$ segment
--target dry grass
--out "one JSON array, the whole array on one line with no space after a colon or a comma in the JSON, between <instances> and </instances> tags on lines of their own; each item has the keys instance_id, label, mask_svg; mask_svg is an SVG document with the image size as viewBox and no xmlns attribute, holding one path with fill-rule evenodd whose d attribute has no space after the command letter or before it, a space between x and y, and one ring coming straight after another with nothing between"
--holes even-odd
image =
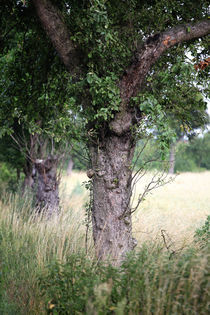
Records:
<instances>
[{"instance_id":1,"label":"dry grass","mask_svg":"<svg viewBox=\"0 0 210 315\"><path fill-rule=\"evenodd\" d=\"M153 191L140 205L133 217L133 228L135 236L140 244L144 242L153 240L161 237L161 229L166 230L169 237L174 244L175 248L179 248L185 244L189 244L192 242L194 233L196 228L203 224L207 216L210 212L210 195L209 191L210 183L210 172L206 172L199 173L183 173L179 175L170 183ZM83 194L71 195L75 188L80 186L82 182L88 180L84 172L74 172L70 177L64 176L62 179L62 183L61 187L65 187L65 193L63 196L64 209L69 205L77 213L81 213L81 209L84 215L83 205L88 196L84 189ZM136 191L134 201L134 206L138 196L143 190L146 184L150 179L152 175L148 173L141 181L137 183Z\"/></svg>"},{"instance_id":2,"label":"dry grass","mask_svg":"<svg viewBox=\"0 0 210 315\"><path fill-rule=\"evenodd\" d=\"M13 303L19 306L22 312L5 310L4 313L27 314L30 308L29 314L45 314L45 302L40 295L40 289L37 283L37 275L47 273L46 265L53 265L54 259L63 263L73 253L78 254L85 251L85 203L88 199L88 193L81 184L88 179L84 172L73 172L72 177L63 176L61 183L61 201L62 209L60 217L55 217L49 221L39 216L29 215L31 208L30 197L5 197L6 202L0 202L0 239L1 243L0 254L0 265L3 276L3 286L9 302L8 307ZM152 195L147 196L146 200L140 205L139 209L133 216L133 223L134 233L140 244L159 238L161 229L165 229L171 240L167 239L168 242L173 242L173 250L192 242L195 229L202 225L210 209L210 196L208 192L210 181L210 172L196 174L181 174L171 183L154 191ZM197 292L204 280L207 266L207 256L199 257L198 270L194 266L190 272L189 281L184 279L178 280L177 288L173 288L174 282L173 278L180 272L171 270L170 286L164 269L168 264L161 266L165 260L163 255L158 262L155 254L150 254L143 267L147 268L144 273L146 278L153 267L153 255L155 259L155 266L154 281L148 278L148 286L146 282L146 297L144 314L148 314L153 304L153 291L158 295L155 301L156 314L162 314L167 300L169 309L174 304L173 314L178 313L174 300L170 301L171 291L179 301L179 291L185 296L187 308L188 296L184 294L186 284L190 289L190 296L196 297L195 313L200 302L196 300L200 297ZM149 179L148 175L143 181L138 183L136 191L140 193ZM93 246L90 234L88 256L93 257ZM160 290L156 288L156 277L160 283ZM178 268L179 263L175 261L174 268ZM135 298L135 285L132 292ZM145 297L145 289L143 289Z\"/></svg>"},{"instance_id":3,"label":"dry grass","mask_svg":"<svg viewBox=\"0 0 210 315\"><path fill-rule=\"evenodd\" d=\"M0 222L5 230L12 231L16 250L29 240L34 242L35 246L33 254L36 258L38 268L42 268L44 265L48 264L51 259L56 259L60 261L65 262L66 257L70 254L74 253L78 253L85 248L85 237L84 212L83 208L84 202L84 197L77 198L76 195L69 196L63 194L62 204L65 200L61 213L58 217L54 216L50 221L44 217L36 214L30 214L31 210L31 202L30 197L25 196L24 198L18 196L8 197L7 201L7 205L0 200Z\"/></svg>"},{"instance_id":4,"label":"dry grass","mask_svg":"<svg viewBox=\"0 0 210 315\"><path fill-rule=\"evenodd\" d=\"M179 175L170 183L153 191L150 195L147 196L145 201L143 201L138 210L133 217L133 223L135 235L140 243L160 237L161 229L166 230L176 248L192 242L193 236L196 228L203 224L207 216L210 212L210 196L209 192L210 182L210 172L205 172L201 173L184 173ZM140 191L144 185L143 183L137 183L137 191Z\"/></svg>"}]
</instances>

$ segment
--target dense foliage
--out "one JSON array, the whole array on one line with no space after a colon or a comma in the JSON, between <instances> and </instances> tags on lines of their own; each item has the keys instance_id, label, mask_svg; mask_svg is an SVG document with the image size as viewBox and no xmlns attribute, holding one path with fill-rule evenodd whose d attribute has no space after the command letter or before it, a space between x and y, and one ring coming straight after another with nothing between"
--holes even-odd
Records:
<instances>
[{"instance_id":1,"label":"dense foliage","mask_svg":"<svg viewBox=\"0 0 210 315\"><path fill-rule=\"evenodd\" d=\"M209 214L204 224L201 228L197 229L195 233L195 238L196 242L198 242L202 248L204 247L208 247L210 243L209 241L210 239L210 216Z\"/></svg>"},{"instance_id":2,"label":"dense foliage","mask_svg":"<svg viewBox=\"0 0 210 315\"><path fill-rule=\"evenodd\" d=\"M0 82L1 92L0 99L1 103L0 107L1 135L8 133L14 135L23 153L22 158L28 154L25 147L30 146L30 135L38 134L42 147L46 137L51 139L55 142L66 142L80 139L82 135L84 124L88 124L89 128L99 128L112 119L117 111L121 102L118 81L131 61L135 60L135 52L148 36L159 33L167 28L187 22L205 17L208 6L206 0L201 3L184 1L181 6L177 1L168 2L164 0L160 1L122 1L119 9L117 1L97 1L83 1L80 7L76 1L53 1L61 10L66 24L71 31L71 41L79 47L77 51L78 58L82 61L81 69L69 74L62 65L50 42L37 22L30 2L26 1L22 2L8 1L1 7L1 41L0 64L1 78ZM170 54L164 54L149 73L143 92L132 100L146 116L137 133L140 138L144 137L148 130L155 130L163 156L168 147L170 142L184 133L192 134L194 129L206 123L206 105L199 91L208 92L205 85L208 70L197 72L193 71L192 61L187 63L186 54L186 44L171 50ZM205 58L207 54L207 42L204 37L199 53L196 52L196 45L200 42L190 44L187 49L198 59ZM83 140L88 141L94 134L93 129L89 134L85 134ZM202 78L202 86L198 85ZM9 141L10 146L14 145Z\"/></svg>"},{"instance_id":3,"label":"dense foliage","mask_svg":"<svg viewBox=\"0 0 210 315\"><path fill-rule=\"evenodd\" d=\"M41 129L59 140L63 129L66 133L69 127L73 128L69 109L79 111L90 122L94 122L98 127L105 121L109 121L118 110L120 102L118 81L126 68L135 56L135 51L145 38L154 33L157 34L169 27L204 18L208 5L207 0L200 3L196 1L183 1L182 5L176 1L134 1L122 1L119 9L117 1L96 1L84 1L78 6L78 1L53 1L62 11L66 24L71 31L71 40L79 47L77 53L82 63L80 71L69 76L61 64L45 35L38 25L30 1L20 1L15 6L15 1L6 1L1 10L1 25L2 29L1 38L3 48L1 54L1 85L3 93L1 97L1 113L0 118L3 122L1 133L11 127L12 121L15 117L29 129L29 133L37 132ZM161 108L161 115L166 114L166 108L187 124L192 117L188 117L189 111L182 99L184 95L192 98L195 104L194 94L198 93L189 77L190 71L188 66L181 63L185 55L186 49L185 45L180 45L178 49L179 59L177 64L177 49L172 50L170 54L165 54L155 66L148 77L146 90L155 100L149 112L141 99L141 109L147 115L159 116ZM202 41L202 49L196 57L204 59L207 54L207 43L205 37ZM196 54L195 44L188 47L189 52ZM177 90L182 100L177 99ZM165 120L161 119L160 128ZM149 97L146 93L144 100ZM20 20L22 24L15 24ZM200 108L205 108L202 103ZM71 132L71 137L76 135ZM157 94L161 88L161 94ZM159 120L155 120L157 125ZM160 108L157 110L158 103Z\"/></svg>"}]
</instances>

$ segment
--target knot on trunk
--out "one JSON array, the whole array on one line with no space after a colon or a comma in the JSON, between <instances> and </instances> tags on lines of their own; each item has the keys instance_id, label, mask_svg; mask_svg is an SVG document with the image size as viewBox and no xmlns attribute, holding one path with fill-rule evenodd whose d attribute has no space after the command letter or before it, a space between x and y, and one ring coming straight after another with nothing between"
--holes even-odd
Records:
<instances>
[{"instance_id":1,"label":"knot on trunk","mask_svg":"<svg viewBox=\"0 0 210 315\"><path fill-rule=\"evenodd\" d=\"M87 170L87 174L86 172L88 178L91 178L89 179L93 178L94 174L95 176L95 171L92 169Z\"/></svg>"},{"instance_id":2,"label":"knot on trunk","mask_svg":"<svg viewBox=\"0 0 210 315\"><path fill-rule=\"evenodd\" d=\"M112 132L118 136L121 136L127 133L131 132L131 130L134 125L139 123L139 122L142 118L142 114L139 108L137 107L138 106L130 108L132 107L127 108L121 112L119 112L115 115L115 119L113 120L109 123L109 127Z\"/></svg>"}]
</instances>

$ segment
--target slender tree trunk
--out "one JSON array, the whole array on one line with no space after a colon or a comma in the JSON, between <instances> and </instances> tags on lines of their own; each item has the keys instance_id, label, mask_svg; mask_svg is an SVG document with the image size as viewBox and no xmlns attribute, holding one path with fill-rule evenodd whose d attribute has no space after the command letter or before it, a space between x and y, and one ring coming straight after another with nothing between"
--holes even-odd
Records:
<instances>
[{"instance_id":1,"label":"slender tree trunk","mask_svg":"<svg viewBox=\"0 0 210 315\"><path fill-rule=\"evenodd\" d=\"M27 152L26 164L25 164L24 168L23 172L24 170L25 177L22 188L23 193L28 190L31 191L34 189L35 182L36 178L36 173L34 161L37 155L38 135L36 134L32 134L34 135L30 135L28 143L26 140L25 144Z\"/></svg>"},{"instance_id":2,"label":"slender tree trunk","mask_svg":"<svg viewBox=\"0 0 210 315\"><path fill-rule=\"evenodd\" d=\"M58 159L56 156L50 156L46 159L36 160L35 164L37 172L37 182L36 201L36 205L39 209L40 212L43 211L47 214L48 218L54 214L59 214L59 180L57 175L57 171Z\"/></svg>"},{"instance_id":3,"label":"slender tree trunk","mask_svg":"<svg viewBox=\"0 0 210 315\"><path fill-rule=\"evenodd\" d=\"M136 245L136 241L132 236L132 232L131 213L129 203L131 195L131 183L132 175L131 166L135 145L130 133L122 136L112 135L107 136L96 145L92 145L90 148L90 152L92 161L92 170L89 170L88 175L89 177L93 177L93 206L92 213L93 235L96 250L96 254L99 259L105 260L111 258L114 264L119 264L128 252L132 250Z\"/></svg>"},{"instance_id":4,"label":"slender tree trunk","mask_svg":"<svg viewBox=\"0 0 210 315\"><path fill-rule=\"evenodd\" d=\"M26 164L23 171L25 175L25 176L22 187L22 192L25 193L27 191L32 191L34 187L35 183L35 178L36 176L35 171L35 167L32 162L28 159L27 158Z\"/></svg>"},{"instance_id":5,"label":"slender tree trunk","mask_svg":"<svg viewBox=\"0 0 210 315\"><path fill-rule=\"evenodd\" d=\"M32 177L32 174L31 173L27 173L27 175L25 172L25 177L23 183L22 189L23 193L28 189L31 189L33 187L34 181Z\"/></svg>"},{"instance_id":6,"label":"slender tree trunk","mask_svg":"<svg viewBox=\"0 0 210 315\"><path fill-rule=\"evenodd\" d=\"M16 168L16 175L18 183L20 180L20 172L21 174L20 168Z\"/></svg>"},{"instance_id":7,"label":"slender tree trunk","mask_svg":"<svg viewBox=\"0 0 210 315\"><path fill-rule=\"evenodd\" d=\"M176 145L176 144L177 143L172 143L170 147L170 151L169 162L169 174L174 174L175 162Z\"/></svg>"},{"instance_id":8,"label":"slender tree trunk","mask_svg":"<svg viewBox=\"0 0 210 315\"><path fill-rule=\"evenodd\" d=\"M67 175L70 176L72 172L73 166L74 164L72 159L70 158L68 163L67 170Z\"/></svg>"}]
</instances>

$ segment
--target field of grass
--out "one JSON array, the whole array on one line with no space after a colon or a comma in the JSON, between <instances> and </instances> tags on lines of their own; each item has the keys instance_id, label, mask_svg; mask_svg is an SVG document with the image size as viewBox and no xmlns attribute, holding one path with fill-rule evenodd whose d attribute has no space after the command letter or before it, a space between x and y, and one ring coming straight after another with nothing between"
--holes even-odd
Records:
<instances>
[{"instance_id":1,"label":"field of grass","mask_svg":"<svg viewBox=\"0 0 210 315\"><path fill-rule=\"evenodd\" d=\"M208 291L207 270L209 253L206 248L202 249L194 243L195 230L203 225L210 210L210 172L198 173L188 173L177 176L173 182L154 191L142 202L133 217L133 230L138 242L137 256L129 258L121 270L116 270L111 267L98 265L94 258L93 243L89 232L88 245L88 253L85 255L85 213L84 206L88 198L88 193L82 184L87 178L85 173L75 172L69 177L63 175L61 183L61 215L48 221L31 213L31 199L25 197L5 195L0 200L0 314L138 314L208 314ZM149 179L148 175L137 186L133 204ZM168 252L163 240L163 235L169 248ZM176 254L171 258L170 254L173 250Z\"/></svg>"},{"instance_id":2,"label":"field of grass","mask_svg":"<svg viewBox=\"0 0 210 315\"><path fill-rule=\"evenodd\" d=\"M177 176L169 183L162 187L153 190L139 206L136 212L133 216L133 226L134 234L140 245L146 241L151 241L161 238L161 230L165 230L173 242L176 248L185 244L190 244L193 240L193 236L196 229L203 224L206 218L210 213L210 172L205 172L199 173L183 173ZM70 207L74 209L80 215L84 214L82 207L88 195L84 188L80 188L82 182L89 180L84 173L76 172L70 177L63 177L61 186L66 193L63 194L65 208L69 202ZM152 174L148 174L139 181L136 188L133 200L133 206L135 206L139 193L143 192L144 188L151 179ZM72 193L72 198L70 197Z\"/></svg>"},{"instance_id":3,"label":"field of grass","mask_svg":"<svg viewBox=\"0 0 210 315\"><path fill-rule=\"evenodd\" d=\"M162 229L166 230L169 236L174 242L175 247L180 246L184 243L190 244L193 239L194 232L199 226L203 224L206 218L210 213L210 172L205 172L201 173L185 173L179 175L170 183L153 191L140 206L133 219L134 225L134 230L139 243L149 240L154 240L155 238L160 236L160 230ZM141 190L144 184L138 182L137 186L137 190Z\"/></svg>"}]
</instances>

